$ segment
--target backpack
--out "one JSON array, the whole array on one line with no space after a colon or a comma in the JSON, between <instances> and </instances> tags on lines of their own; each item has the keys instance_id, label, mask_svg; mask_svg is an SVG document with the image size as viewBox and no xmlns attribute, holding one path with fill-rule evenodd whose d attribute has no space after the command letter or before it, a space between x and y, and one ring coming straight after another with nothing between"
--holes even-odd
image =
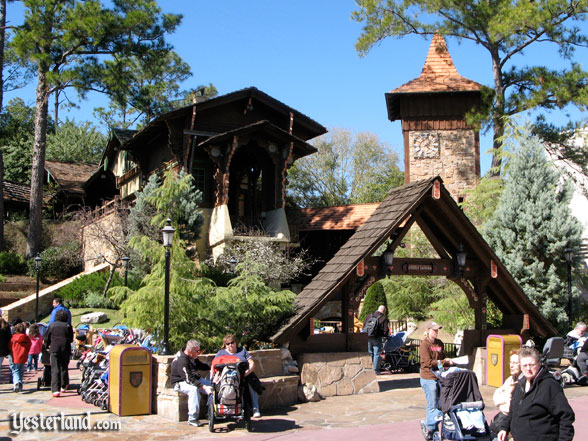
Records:
<instances>
[{"instance_id":1,"label":"backpack","mask_svg":"<svg viewBox=\"0 0 588 441\"><path fill-rule=\"evenodd\" d=\"M375 316L370 316L366 322L364 327L369 338L370 337L377 337L379 333L379 330L380 326L378 321L378 317L374 317Z\"/></svg>"},{"instance_id":2,"label":"backpack","mask_svg":"<svg viewBox=\"0 0 588 441\"><path fill-rule=\"evenodd\" d=\"M238 370L235 365L227 365L223 367L218 384L218 398L220 403L227 405L234 405L237 403L239 396L239 389L240 375Z\"/></svg>"}]
</instances>

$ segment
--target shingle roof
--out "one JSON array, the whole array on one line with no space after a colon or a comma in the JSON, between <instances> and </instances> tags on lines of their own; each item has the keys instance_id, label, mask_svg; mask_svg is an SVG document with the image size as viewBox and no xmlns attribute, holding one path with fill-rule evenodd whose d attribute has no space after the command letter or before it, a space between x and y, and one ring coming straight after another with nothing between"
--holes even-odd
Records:
<instances>
[{"instance_id":1,"label":"shingle roof","mask_svg":"<svg viewBox=\"0 0 588 441\"><path fill-rule=\"evenodd\" d=\"M350 238L304 289L297 296L295 303L295 315L272 337L273 341L282 342L287 340L288 336L299 331L307 322L349 279L360 261L373 255L376 250L390 238L400 241L414 221L426 232L431 235L432 243L436 250L448 258L455 257L458 250L462 245L467 252L470 264L475 266L477 277L487 277L486 294L504 314L528 314L531 328L539 335L553 335L556 331L549 321L544 318L518 285L476 228L465 215L443 185L440 176L430 179L413 182L391 190L385 200L380 204L367 221ZM487 278L491 273L491 262L495 264L497 277ZM439 181L439 188L436 190L435 181Z\"/></svg>"},{"instance_id":2,"label":"shingle roof","mask_svg":"<svg viewBox=\"0 0 588 441\"><path fill-rule=\"evenodd\" d=\"M30 200L30 185L22 184L4 180L3 185L3 198L6 200L11 200L17 202L26 203L28 204Z\"/></svg>"},{"instance_id":3,"label":"shingle roof","mask_svg":"<svg viewBox=\"0 0 588 441\"><path fill-rule=\"evenodd\" d=\"M83 185L92 175L99 166L96 164L86 164L68 163L52 161L45 161L45 168L55 180L59 186L59 190L64 190L70 193L77 193L84 194Z\"/></svg>"},{"instance_id":4,"label":"shingle roof","mask_svg":"<svg viewBox=\"0 0 588 441\"><path fill-rule=\"evenodd\" d=\"M299 231L326 230L356 230L364 224L366 220L370 217L381 203L373 203L371 204L359 204L317 208L307 208L288 211L288 217L289 223L295 225Z\"/></svg>"},{"instance_id":5,"label":"shingle roof","mask_svg":"<svg viewBox=\"0 0 588 441\"><path fill-rule=\"evenodd\" d=\"M386 198L376 209L371 216L363 225L339 250L334 256L302 291L297 296L295 304L296 314L273 336L272 340L278 339L292 326L302 320L307 319L312 311L326 301L327 297L338 287L364 257L373 254L381 243L398 227L420 200L428 194L433 180L417 181L391 190Z\"/></svg>"},{"instance_id":6,"label":"shingle roof","mask_svg":"<svg viewBox=\"0 0 588 441\"><path fill-rule=\"evenodd\" d=\"M483 86L458 74L457 70L447 49L446 43L444 39L441 35L437 34L433 37L425 63L420 76L391 91L390 94L414 93L435 92L453 92L480 91Z\"/></svg>"}]
</instances>

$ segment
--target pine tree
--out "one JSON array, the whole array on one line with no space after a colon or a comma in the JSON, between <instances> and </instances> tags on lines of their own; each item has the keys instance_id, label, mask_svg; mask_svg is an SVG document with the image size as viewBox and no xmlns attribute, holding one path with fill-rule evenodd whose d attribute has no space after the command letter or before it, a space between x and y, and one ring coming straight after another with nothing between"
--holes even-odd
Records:
<instances>
[{"instance_id":1,"label":"pine tree","mask_svg":"<svg viewBox=\"0 0 588 441\"><path fill-rule=\"evenodd\" d=\"M566 279L567 275L564 251L567 247L576 248L581 244L581 224L570 214L569 203L572 195L571 186L562 185L558 171L547 161L543 154L544 147L538 139L531 137L521 141L521 145L511 161L506 177L505 187L494 215L484 226L483 235L527 295L545 317L558 327L563 330L568 321L566 309L567 302Z\"/></svg>"},{"instance_id":2,"label":"pine tree","mask_svg":"<svg viewBox=\"0 0 588 441\"><path fill-rule=\"evenodd\" d=\"M380 305L384 305L387 309L387 303L384 288L380 281L377 281L368 288L364 301L362 309L359 316L360 321L364 322L367 316L368 315L376 311Z\"/></svg>"}]
</instances>

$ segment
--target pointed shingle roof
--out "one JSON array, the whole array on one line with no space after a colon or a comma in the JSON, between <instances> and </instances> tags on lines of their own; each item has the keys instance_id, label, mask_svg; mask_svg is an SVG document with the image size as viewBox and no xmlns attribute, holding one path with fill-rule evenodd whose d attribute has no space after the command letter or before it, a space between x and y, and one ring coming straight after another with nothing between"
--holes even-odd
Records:
<instances>
[{"instance_id":1,"label":"pointed shingle roof","mask_svg":"<svg viewBox=\"0 0 588 441\"><path fill-rule=\"evenodd\" d=\"M458 74L457 70L449 53L444 39L441 35L437 34L433 38L428 53L427 57L420 76L391 91L390 94L413 93L440 92L452 92L479 91L483 86Z\"/></svg>"}]
</instances>

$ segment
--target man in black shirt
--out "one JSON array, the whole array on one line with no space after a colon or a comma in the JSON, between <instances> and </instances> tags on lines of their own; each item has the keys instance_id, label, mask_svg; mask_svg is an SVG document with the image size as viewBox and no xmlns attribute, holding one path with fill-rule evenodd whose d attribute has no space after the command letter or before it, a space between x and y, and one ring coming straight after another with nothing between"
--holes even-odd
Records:
<instances>
[{"instance_id":1,"label":"man in black shirt","mask_svg":"<svg viewBox=\"0 0 588 441\"><path fill-rule=\"evenodd\" d=\"M188 411L189 415L188 424L197 427L203 425L199 420L200 400L200 394L209 395L213 392L210 381L200 377L199 371L211 369L208 365L199 361L197 356L201 353L200 344L197 340L189 340L184 349L177 354L171 365L170 380L175 390L188 396Z\"/></svg>"},{"instance_id":2,"label":"man in black shirt","mask_svg":"<svg viewBox=\"0 0 588 441\"><path fill-rule=\"evenodd\" d=\"M375 317L377 320L377 325L374 333L370 336L368 330L368 351L372 357L373 361L373 365L376 375L380 375L380 356L383 346L383 337L388 337L389 333L389 321L386 314L386 307L381 304L375 312L367 316L364 326L365 330L370 319Z\"/></svg>"}]
</instances>

